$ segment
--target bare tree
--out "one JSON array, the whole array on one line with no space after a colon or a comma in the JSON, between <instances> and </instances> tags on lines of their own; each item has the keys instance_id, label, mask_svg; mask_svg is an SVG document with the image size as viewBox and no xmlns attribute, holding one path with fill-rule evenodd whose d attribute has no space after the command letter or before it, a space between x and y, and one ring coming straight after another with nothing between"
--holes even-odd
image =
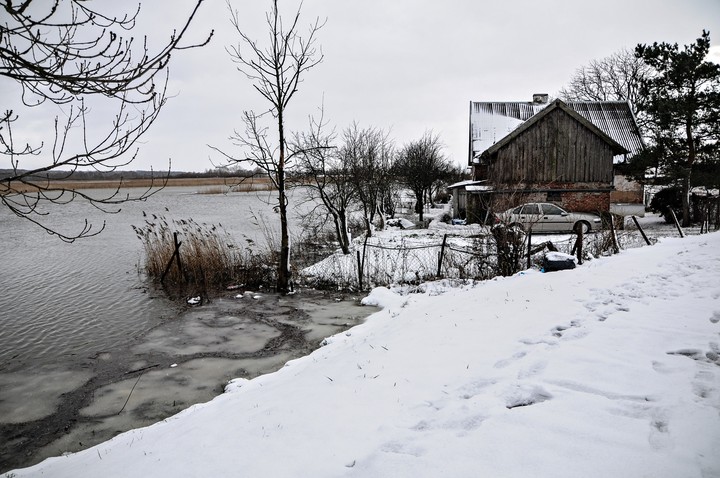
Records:
<instances>
[{"instance_id":1,"label":"bare tree","mask_svg":"<svg viewBox=\"0 0 720 478\"><path fill-rule=\"evenodd\" d=\"M447 178L452 167L442 153L442 144L438 136L426 131L421 139L406 144L399 153L395 167L398 176L405 185L412 190L416 200L415 212L419 214L419 220L422 221L426 198L431 201L430 196L434 186L438 181Z\"/></svg>"},{"instance_id":2,"label":"bare tree","mask_svg":"<svg viewBox=\"0 0 720 478\"><path fill-rule=\"evenodd\" d=\"M79 232L62 232L47 226L43 220L45 204L64 204L81 199L104 211L117 210L117 205L125 201L143 199L158 190L152 187L137 198L121 192L123 181L112 194L97 197L70 187L59 186L54 180L71 178L77 171L113 171L132 162L137 154L136 142L155 121L166 100L167 66L173 52L206 44L213 32L202 42L183 46L182 41L203 0L198 0L185 22L156 53L151 53L145 40L138 44L133 37L124 37L117 33L134 29L141 5L131 13L119 17L103 13L82 0L22 1L1 0L0 6L3 16L0 22L0 76L20 85L20 108L23 114L42 105L56 105L61 112L54 118L54 126L49 128L52 141L23 140L18 137L22 132L21 113L10 109L0 112L0 154L6 158L8 166L0 171L0 200L10 211L68 242L97 234L104 228L95 229L86 220ZM90 99L95 103L113 107L115 112L107 122L90 117ZM99 131L99 125L105 125L105 131Z\"/></svg>"},{"instance_id":3,"label":"bare tree","mask_svg":"<svg viewBox=\"0 0 720 478\"><path fill-rule=\"evenodd\" d=\"M641 85L652 73L652 68L641 59L636 57L633 51L623 49L605 58L598 60L592 60L588 65L578 68L567 86L560 90L558 96L567 101L629 101L634 114L638 115L637 105L641 102ZM641 114L638 120L641 129L645 124Z\"/></svg>"},{"instance_id":4,"label":"bare tree","mask_svg":"<svg viewBox=\"0 0 720 478\"><path fill-rule=\"evenodd\" d=\"M337 148L332 146L337 137L334 131L327 134L323 132L324 123L322 119L318 121L311 119L309 132L297 134L292 149L298 152L299 173L301 178L300 184L307 187L309 191L309 200L317 205L311 212L323 211L319 215L332 218L333 225L338 242L343 254L349 254L351 241L348 226L348 214L355 199L356 193L351 177L351 172L348 164L341 160Z\"/></svg>"},{"instance_id":5,"label":"bare tree","mask_svg":"<svg viewBox=\"0 0 720 478\"><path fill-rule=\"evenodd\" d=\"M290 244L288 220L288 206L286 172L293 155L289 154L285 121L285 114L290 101L298 90L298 86L306 72L319 64L323 58L322 52L316 48L316 35L324 24L318 18L310 25L307 35L303 37L299 34L300 7L291 19L290 24L285 24L278 9L278 0L273 0L270 11L265 15L269 34L269 45L262 46L242 31L239 14L228 2L232 24L240 38L239 45L228 47L228 52L240 71L252 82L255 89L270 105L268 110L260 114L250 111L243 112L244 132L235 131L231 138L235 145L242 148L244 156L233 156L213 147L231 162L251 166L269 178L277 192L277 208L280 218L280 259L278 267L277 289L282 292L290 290ZM261 124L262 117L267 114L273 117L276 136L274 140L269 136L268 128Z\"/></svg>"},{"instance_id":6,"label":"bare tree","mask_svg":"<svg viewBox=\"0 0 720 478\"><path fill-rule=\"evenodd\" d=\"M384 202L390 194L392 166L394 159L394 147L388 132L381 129L371 128L362 129L354 122L350 127L346 128L343 133L343 144L340 150L340 157L351 173L351 178L355 188L357 200L362 210L367 237L371 237L375 216L379 215L384 226Z\"/></svg>"}]
</instances>

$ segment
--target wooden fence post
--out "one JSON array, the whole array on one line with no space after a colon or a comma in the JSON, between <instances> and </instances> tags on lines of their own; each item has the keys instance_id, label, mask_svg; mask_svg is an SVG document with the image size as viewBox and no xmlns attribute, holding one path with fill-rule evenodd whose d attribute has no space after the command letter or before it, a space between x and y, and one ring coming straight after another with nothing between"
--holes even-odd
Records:
<instances>
[{"instance_id":1,"label":"wooden fence post","mask_svg":"<svg viewBox=\"0 0 720 478\"><path fill-rule=\"evenodd\" d=\"M631 216L636 226L640 232L647 245L651 245L651 243L645 233L636 217L635 215Z\"/></svg>"},{"instance_id":2,"label":"wooden fence post","mask_svg":"<svg viewBox=\"0 0 720 478\"><path fill-rule=\"evenodd\" d=\"M575 244L573 248L573 252L577 251L577 255L578 265L583 263L582 259L583 237L583 227L579 227L577 233L577 239Z\"/></svg>"},{"instance_id":3,"label":"wooden fence post","mask_svg":"<svg viewBox=\"0 0 720 478\"><path fill-rule=\"evenodd\" d=\"M439 255L437 271L436 277L440 278L442 270L441 270L447 238L447 234L445 234L442 242L441 249Z\"/></svg>"},{"instance_id":4,"label":"wooden fence post","mask_svg":"<svg viewBox=\"0 0 720 478\"><path fill-rule=\"evenodd\" d=\"M531 258L532 254L531 250L532 242L532 228L530 228L527 235L528 246L527 249L527 260L526 269L530 269L531 267Z\"/></svg>"},{"instance_id":5,"label":"wooden fence post","mask_svg":"<svg viewBox=\"0 0 720 478\"><path fill-rule=\"evenodd\" d=\"M673 209L672 208L668 208L679 233L681 238L685 238L685 235L679 223L675 213Z\"/></svg>"},{"instance_id":6,"label":"wooden fence post","mask_svg":"<svg viewBox=\"0 0 720 478\"><path fill-rule=\"evenodd\" d=\"M617 255L620 251L619 245L615 228L614 222L614 218L612 214L610 214L609 222L610 226L612 243L613 251Z\"/></svg>"},{"instance_id":7,"label":"wooden fence post","mask_svg":"<svg viewBox=\"0 0 720 478\"><path fill-rule=\"evenodd\" d=\"M176 261L178 269L184 279L185 275L182 265L179 249L182 242L178 240L177 236L177 232L173 232L174 251L161 277L161 283L164 283L165 278L169 271L174 261Z\"/></svg>"},{"instance_id":8,"label":"wooden fence post","mask_svg":"<svg viewBox=\"0 0 720 478\"><path fill-rule=\"evenodd\" d=\"M359 289L362 290L363 288L363 284L364 266L366 255L367 240L367 236L365 236L362 254L362 258L359 250L355 252L357 252L358 273L358 277Z\"/></svg>"}]
</instances>

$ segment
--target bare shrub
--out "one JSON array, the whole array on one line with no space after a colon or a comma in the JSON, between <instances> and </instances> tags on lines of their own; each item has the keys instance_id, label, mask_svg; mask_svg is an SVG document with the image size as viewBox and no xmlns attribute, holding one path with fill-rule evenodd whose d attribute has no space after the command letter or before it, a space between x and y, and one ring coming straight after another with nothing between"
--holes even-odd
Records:
<instances>
[{"instance_id":1,"label":"bare shrub","mask_svg":"<svg viewBox=\"0 0 720 478\"><path fill-rule=\"evenodd\" d=\"M584 237L586 239L583 247L584 257L583 259L588 259L594 257L607 256L613 254L614 250L613 242L612 231L608 229Z\"/></svg>"},{"instance_id":2,"label":"bare shrub","mask_svg":"<svg viewBox=\"0 0 720 478\"><path fill-rule=\"evenodd\" d=\"M522 266L521 261L525 252L526 237L525 233L518 227L513 225L509 226L503 223L499 223L491 228L491 233L495 243L497 262L497 274L503 276L510 276L522 270Z\"/></svg>"}]
</instances>

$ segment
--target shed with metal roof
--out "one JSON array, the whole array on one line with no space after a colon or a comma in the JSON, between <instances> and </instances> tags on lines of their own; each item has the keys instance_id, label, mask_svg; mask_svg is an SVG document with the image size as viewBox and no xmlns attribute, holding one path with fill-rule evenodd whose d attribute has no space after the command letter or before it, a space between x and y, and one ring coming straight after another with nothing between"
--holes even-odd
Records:
<instances>
[{"instance_id":1,"label":"shed with metal roof","mask_svg":"<svg viewBox=\"0 0 720 478\"><path fill-rule=\"evenodd\" d=\"M472 166L482 153L511 133L518 127L541 111L550 106L546 101L547 95L535 95L533 102L470 102L470 121L469 156L468 164ZM586 119L627 150L627 153L617 154L613 159L614 163L621 162L643 149L644 144L629 102L613 101L602 102L564 102L562 103Z\"/></svg>"},{"instance_id":2,"label":"shed with metal roof","mask_svg":"<svg viewBox=\"0 0 720 478\"><path fill-rule=\"evenodd\" d=\"M473 167L473 180L486 182L492 189L479 192L467 191L468 195L480 196L478 210L499 210L500 203L507 207L515 203L527 201L550 201L576 211L606 212L611 210L611 195L614 191L615 164L621 163L644 147L631 107L628 102L565 102L558 99L548 103L546 95L535 95L532 102L470 102L469 164ZM471 202L468 198L468 208L472 209Z\"/></svg>"}]
</instances>

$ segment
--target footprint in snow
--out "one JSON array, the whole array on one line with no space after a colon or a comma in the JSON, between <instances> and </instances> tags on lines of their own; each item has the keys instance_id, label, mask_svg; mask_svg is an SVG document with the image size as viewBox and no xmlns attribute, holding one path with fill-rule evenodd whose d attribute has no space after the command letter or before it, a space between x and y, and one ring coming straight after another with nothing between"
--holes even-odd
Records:
<instances>
[{"instance_id":1,"label":"footprint in snow","mask_svg":"<svg viewBox=\"0 0 720 478\"><path fill-rule=\"evenodd\" d=\"M548 362L545 360L541 360L535 362L529 367L522 369L518 374L518 379L524 379L533 377L539 374L544 371L547 366Z\"/></svg>"},{"instance_id":2,"label":"footprint in snow","mask_svg":"<svg viewBox=\"0 0 720 478\"><path fill-rule=\"evenodd\" d=\"M671 436L669 433L669 424L664 411L660 410L656 410L652 419L650 422L650 430L648 440L651 446L656 450L668 449L673 447L673 441Z\"/></svg>"},{"instance_id":3,"label":"footprint in snow","mask_svg":"<svg viewBox=\"0 0 720 478\"><path fill-rule=\"evenodd\" d=\"M505 359L500 360L494 364L494 368L504 368L508 366L514 362L526 356L527 352L522 351L514 354L511 358Z\"/></svg>"},{"instance_id":4,"label":"footprint in snow","mask_svg":"<svg viewBox=\"0 0 720 478\"><path fill-rule=\"evenodd\" d=\"M543 388L539 386L521 384L513 387L505 393L505 398L506 408L511 409L528 406L543 402L552 398L552 395Z\"/></svg>"}]
</instances>

